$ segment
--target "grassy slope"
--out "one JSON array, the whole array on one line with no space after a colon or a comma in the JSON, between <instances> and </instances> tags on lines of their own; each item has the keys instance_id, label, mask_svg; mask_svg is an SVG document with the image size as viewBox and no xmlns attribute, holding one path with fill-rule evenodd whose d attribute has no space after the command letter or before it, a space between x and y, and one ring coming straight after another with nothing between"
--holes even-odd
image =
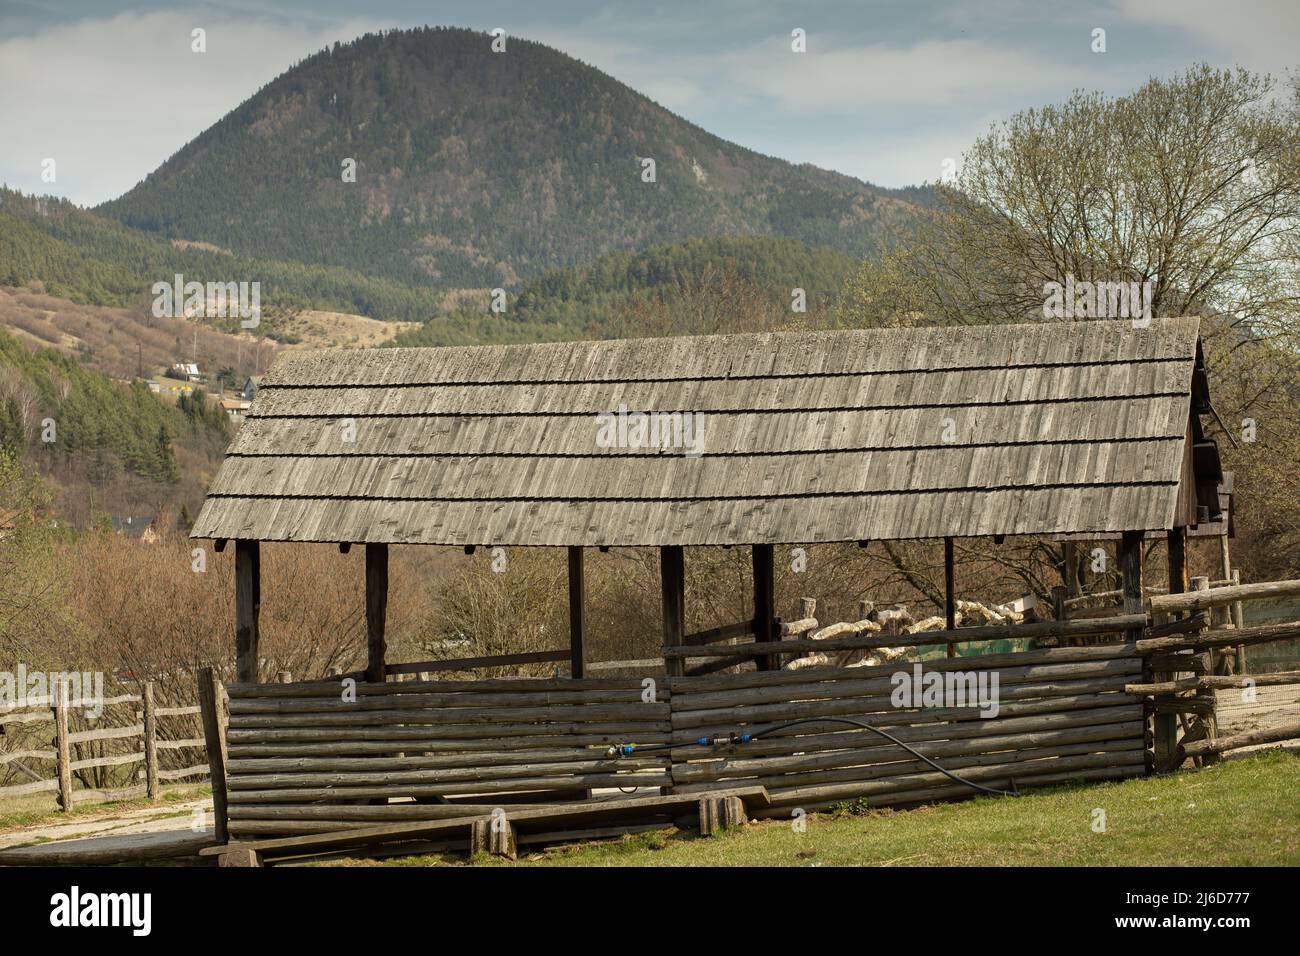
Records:
<instances>
[{"instance_id":1,"label":"grassy slope","mask_svg":"<svg viewBox=\"0 0 1300 956\"><path fill-rule=\"evenodd\" d=\"M796 833L786 821L767 821L708 840L687 834L648 834L613 842L558 848L528 857L528 862L544 865L599 866L728 866L857 865L965 866L1124 865L1300 865L1300 753L1272 750L1207 769L1113 784L1058 788L1018 798L984 798L909 811L810 816L805 833ZM1093 809L1105 809L1107 832L1091 831ZM399 864L444 862L437 857L392 861Z\"/></svg>"}]
</instances>

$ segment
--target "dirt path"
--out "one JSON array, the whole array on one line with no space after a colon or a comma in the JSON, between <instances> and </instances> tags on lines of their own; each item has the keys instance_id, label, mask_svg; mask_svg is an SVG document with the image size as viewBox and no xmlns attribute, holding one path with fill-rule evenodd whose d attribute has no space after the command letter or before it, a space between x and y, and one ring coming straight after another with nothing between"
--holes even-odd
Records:
<instances>
[{"instance_id":1,"label":"dirt path","mask_svg":"<svg viewBox=\"0 0 1300 956\"><path fill-rule=\"evenodd\" d=\"M0 864L28 864L44 862L113 862L117 860L146 859L182 855L191 848L212 842L212 800L208 797L143 807L115 810L108 808L101 814L80 816L66 821L48 821L0 833ZM194 829L196 810L203 810L203 829Z\"/></svg>"}]
</instances>

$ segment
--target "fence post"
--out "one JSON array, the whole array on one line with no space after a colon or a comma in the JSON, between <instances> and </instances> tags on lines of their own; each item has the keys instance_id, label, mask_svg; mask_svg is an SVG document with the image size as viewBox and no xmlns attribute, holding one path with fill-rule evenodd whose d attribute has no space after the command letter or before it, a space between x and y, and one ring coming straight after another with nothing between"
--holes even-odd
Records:
<instances>
[{"instance_id":1,"label":"fence post","mask_svg":"<svg viewBox=\"0 0 1300 956\"><path fill-rule=\"evenodd\" d=\"M212 668L202 668L198 676L198 695L207 752L209 760L213 801L215 838L220 843L228 843L225 743L221 717L221 695L219 683Z\"/></svg>"},{"instance_id":2,"label":"fence post","mask_svg":"<svg viewBox=\"0 0 1300 956\"><path fill-rule=\"evenodd\" d=\"M146 776L146 790L148 798L152 801L156 801L160 798L157 744L157 727L154 682L146 681L143 688L144 752Z\"/></svg>"},{"instance_id":3,"label":"fence post","mask_svg":"<svg viewBox=\"0 0 1300 956\"><path fill-rule=\"evenodd\" d=\"M1234 627L1240 631L1244 626L1242 603L1238 601L1231 604L1231 614ZM1246 645L1242 644L1237 646L1237 672L1239 676L1245 676L1247 666ZM1240 585L1240 569L1233 569L1231 578L1233 587Z\"/></svg>"},{"instance_id":4,"label":"fence post","mask_svg":"<svg viewBox=\"0 0 1300 956\"><path fill-rule=\"evenodd\" d=\"M68 707L68 691L66 682L61 679L55 682L53 707L55 719L56 737L56 761L61 809L65 812L70 812L73 808L71 765L71 748L69 740Z\"/></svg>"},{"instance_id":5,"label":"fence post","mask_svg":"<svg viewBox=\"0 0 1300 956\"><path fill-rule=\"evenodd\" d=\"M1217 717L1212 709L1209 716L1196 716L1195 720L1204 739L1213 740L1217 735ZM1216 660L1219 652L1212 649L1200 655L1201 664L1200 673L1210 675L1217 674ZM1195 577L1193 581L1193 591L1210 591L1209 577ZM1206 688L1195 691L1194 697L1207 699L1212 703L1216 702L1216 691L1212 688ZM1218 762L1220 756L1208 751L1200 760L1201 765L1206 766Z\"/></svg>"}]
</instances>

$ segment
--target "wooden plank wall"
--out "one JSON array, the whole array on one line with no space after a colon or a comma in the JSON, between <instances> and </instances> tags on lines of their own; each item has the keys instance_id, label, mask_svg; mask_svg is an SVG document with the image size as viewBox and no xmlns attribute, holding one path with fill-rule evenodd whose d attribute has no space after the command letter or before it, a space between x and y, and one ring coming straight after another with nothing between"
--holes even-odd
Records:
<instances>
[{"instance_id":1,"label":"wooden plank wall","mask_svg":"<svg viewBox=\"0 0 1300 956\"><path fill-rule=\"evenodd\" d=\"M501 680L357 683L355 702L344 702L341 681L273 685L239 684L230 686L228 745L229 832L233 838L324 832L381 821L431 819L465 812L464 804L491 806L564 797L581 800L590 789L670 786L666 751L631 757L607 757L607 747L624 742L668 743L670 731L668 693L661 685L653 700L643 701L641 681L634 679L511 679Z\"/></svg>"},{"instance_id":2,"label":"wooden plank wall","mask_svg":"<svg viewBox=\"0 0 1300 956\"><path fill-rule=\"evenodd\" d=\"M719 786L762 785L768 789L777 813L788 814L791 807L824 808L838 801L863 800L870 805L897 805L976 794L975 790L953 781L893 743L867 730L825 720L777 732L754 742L720 746L695 743L702 737L761 728L801 718L853 717L882 728L959 775L998 789L1034 787L1074 780L1112 779L1143 774L1147 760L1143 700L1125 693L1124 684L1139 677L1142 665L1129 644L1106 647L1066 648L923 662L924 671L998 672L998 716L982 720L977 708L951 709L898 708L891 702L891 675L914 664L737 674L671 680L672 774L676 792L702 791Z\"/></svg>"},{"instance_id":3,"label":"wooden plank wall","mask_svg":"<svg viewBox=\"0 0 1300 956\"><path fill-rule=\"evenodd\" d=\"M764 785L772 796L774 815L859 799L870 805L899 805L976 794L873 732L824 719L851 716L879 726L961 776L1001 789L1142 775L1149 762L1143 699L1125 693L1124 685L1141 679L1142 662L1130 644L1052 649L924 662L925 671L998 672L999 714L986 720L974 706L958 710L893 706L891 675L913 664L660 678L652 701L644 701L640 679L517 679L357 684L355 702L343 701L340 682L230 686L229 763L229 830L233 839L322 832L383 821L435 819L474 808L555 800L583 800L592 789L670 788L678 794L747 785ZM742 744L699 745L699 738L749 731L800 718L820 720ZM609 746L625 743L674 746L610 757Z\"/></svg>"}]
</instances>

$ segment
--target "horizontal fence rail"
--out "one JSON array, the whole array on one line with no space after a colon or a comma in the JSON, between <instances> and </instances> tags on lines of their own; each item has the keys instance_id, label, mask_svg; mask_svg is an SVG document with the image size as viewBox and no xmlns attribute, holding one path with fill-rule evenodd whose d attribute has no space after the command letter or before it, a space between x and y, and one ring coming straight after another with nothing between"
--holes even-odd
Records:
<instances>
[{"instance_id":1,"label":"horizontal fence rail","mask_svg":"<svg viewBox=\"0 0 1300 956\"><path fill-rule=\"evenodd\" d=\"M867 806L905 806L992 791L1018 791L1068 782L1124 779L1262 740L1260 733L1216 738L1213 690L1240 685L1241 678L1215 674L1213 657L1224 648L1300 638L1300 622L1242 628L1209 613L1216 606L1300 591L1300 581L1152 596L1148 612L897 634L869 621L821 626L808 614L779 627L784 640L725 644L755 635L751 621L701 632L665 649L665 659L704 660L713 671L665 677L661 659L606 662L640 676L408 680L217 685L204 698L204 722L221 824L232 840L288 838L450 820L505 807L507 814L628 794L703 795L745 787L766 794L758 815L778 816L847 802ZM976 700L898 700L897 676L918 667L953 687L997 689L995 710ZM858 652L999 641L1028 638L1030 649L919 661L874 657L845 666ZM1183 738L1160 740L1161 715L1184 721ZM737 671L738 664L775 656L784 668ZM1260 685L1297 682L1300 672L1259 676Z\"/></svg>"},{"instance_id":2,"label":"horizontal fence rail","mask_svg":"<svg viewBox=\"0 0 1300 956\"><path fill-rule=\"evenodd\" d=\"M0 786L0 800L54 792L59 809L67 811L81 803L126 800L144 796L156 800L161 796L161 783L208 776L204 738L175 735L184 732L184 724L198 725L198 705L156 707L154 682L145 682L141 694L122 694L101 699L65 697L58 689L48 696L29 699L18 710L0 710L0 726L12 725L18 732L7 731L5 736L29 741L41 725L52 725L48 748L37 746L0 753L0 771L10 769L30 778L29 782ZM107 725L72 731L73 719L89 708L99 712L99 718L79 717L83 722L104 721ZM122 718L115 709L136 707L132 722L114 726L109 721ZM138 782L121 786L99 785L122 779L111 772L120 768ZM160 753L177 753L182 766L164 766ZM171 736L165 736L158 721L165 720ZM34 769L33 763L44 765L47 769Z\"/></svg>"}]
</instances>

